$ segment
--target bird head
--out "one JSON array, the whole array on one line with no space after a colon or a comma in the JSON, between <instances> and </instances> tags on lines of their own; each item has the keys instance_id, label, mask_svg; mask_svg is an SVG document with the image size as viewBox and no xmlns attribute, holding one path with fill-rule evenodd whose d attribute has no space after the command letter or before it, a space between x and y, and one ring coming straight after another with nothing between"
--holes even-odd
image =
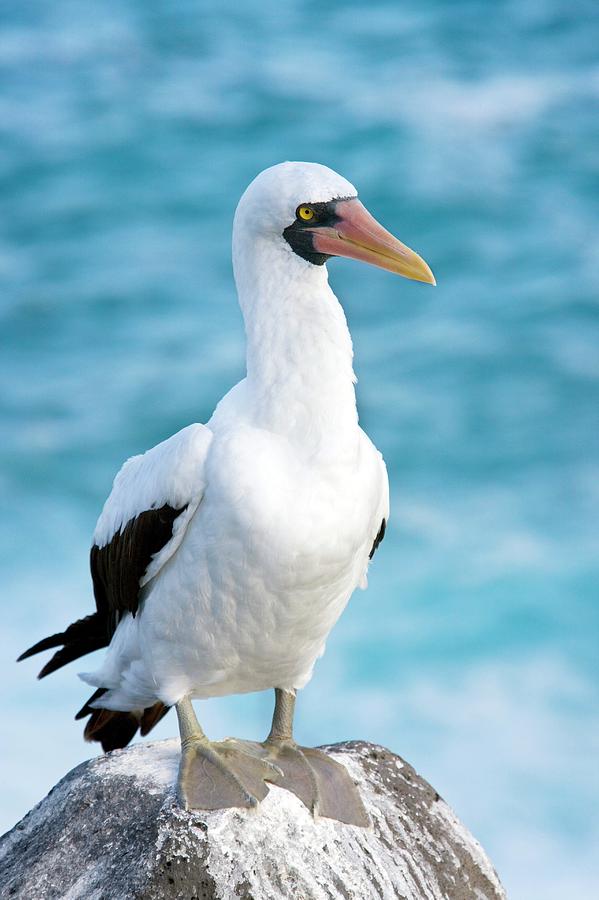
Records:
<instances>
[{"instance_id":1,"label":"bird head","mask_svg":"<svg viewBox=\"0 0 599 900\"><path fill-rule=\"evenodd\" d=\"M256 237L277 242L311 265L320 267L330 258L336 256L357 259L417 281L435 284L435 279L427 263L417 254L380 225L358 199L356 190L351 183L329 168L315 163L286 162L264 170L254 179L240 200L236 213L234 230L238 233L250 228Z\"/></svg>"}]
</instances>

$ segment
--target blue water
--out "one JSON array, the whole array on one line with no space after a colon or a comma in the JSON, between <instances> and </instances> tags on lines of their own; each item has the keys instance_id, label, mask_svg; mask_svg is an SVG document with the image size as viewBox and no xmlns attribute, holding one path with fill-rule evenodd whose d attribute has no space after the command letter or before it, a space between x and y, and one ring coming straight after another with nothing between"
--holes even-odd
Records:
<instances>
[{"instance_id":1,"label":"blue water","mask_svg":"<svg viewBox=\"0 0 599 900\"><path fill-rule=\"evenodd\" d=\"M219 396L243 374L243 331L232 282L229 252L231 219L239 195L258 170L286 158L322 161L349 177L374 215L428 259L439 281L435 291L344 260L330 263L331 281L344 303L354 338L361 421L385 455L391 479L393 518L371 572L369 591L355 595L299 703L298 736L309 744L362 736L386 744L406 757L444 796L487 848L513 900L596 897L598 822L599 330L599 8L594 0L411 2L173 2L63 2L5 3L0 36L0 274L1 496L2 610L0 758L2 826L9 827L71 767L91 753L72 718L88 691L76 678L77 664L37 684L37 660L16 667L13 660L24 647L91 609L87 554L95 519L121 461L192 421L205 421ZM210 734L264 735L270 712L270 696L251 695L206 703L200 713ZM157 736L176 733L169 716Z\"/></svg>"}]
</instances>

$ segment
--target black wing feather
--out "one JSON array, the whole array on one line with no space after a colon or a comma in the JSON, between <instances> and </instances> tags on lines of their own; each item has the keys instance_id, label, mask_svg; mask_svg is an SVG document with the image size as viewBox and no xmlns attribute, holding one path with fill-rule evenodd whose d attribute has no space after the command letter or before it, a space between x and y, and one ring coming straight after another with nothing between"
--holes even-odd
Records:
<instances>
[{"instance_id":1,"label":"black wing feather","mask_svg":"<svg viewBox=\"0 0 599 900\"><path fill-rule=\"evenodd\" d=\"M67 629L39 641L20 656L22 660L48 649L59 648L37 676L42 678L70 662L109 644L121 617L128 612L135 616L140 607L140 581L152 559L172 538L175 520L187 507L175 508L167 504L144 511L127 522L104 547L93 546L90 553L90 564L97 611L71 624ZM105 752L126 746L139 729L145 736L169 710L159 701L144 710L125 712L91 707L106 692L107 688L99 687L76 715L76 719L89 717L84 732L85 740L100 742Z\"/></svg>"},{"instance_id":2,"label":"black wing feather","mask_svg":"<svg viewBox=\"0 0 599 900\"><path fill-rule=\"evenodd\" d=\"M96 606L96 612L70 625L65 631L43 639L21 654L19 660L25 659L39 652L56 647L61 647L43 668L38 677L42 678L66 664L86 654L108 645L122 615L128 612L136 615L140 604L140 581L152 559L172 537L174 521L186 509L186 505L177 509L166 504L160 508L147 510L132 519L114 535L111 541L103 547L93 546L90 553L90 562Z\"/></svg>"},{"instance_id":3,"label":"black wing feather","mask_svg":"<svg viewBox=\"0 0 599 900\"><path fill-rule=\"evenodd\" d=\"M176 509L166 504L160 508L145 511L130 521L103 547L93 546L90 553L90 562L94 591L98 612L107 617L111 624L111 637L123 613L130 612L134 617L139 609L140 582L153 556L161 550L172 537L174 522L187 506Z\"/></svg>"},{"instance_id":4,"label":"black wing feather","mask_svg":"<svg viewBox=\"0 0 599 900\"><path fill-rule=\"evenodd\" d=\"M385 535L386 529L386 521L387 520L383 519L380 527L378 532L376 536L371 550L369 555L369 559L372 559L376 551L383 540Z\"/></svg>"}]
</instances>

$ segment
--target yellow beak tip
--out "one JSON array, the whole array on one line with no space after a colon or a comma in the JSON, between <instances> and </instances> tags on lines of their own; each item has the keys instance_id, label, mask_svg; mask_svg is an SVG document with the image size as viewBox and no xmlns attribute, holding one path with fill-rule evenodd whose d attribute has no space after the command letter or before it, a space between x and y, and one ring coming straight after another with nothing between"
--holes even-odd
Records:
<instances>
[{"instance_id":1,"label":"yellow beak tip","mask_svg":"<svg viewBox=\"0 0 599 900\"><path fill-rule=\"evenodd\" d=\"M413 276L416 280L435 286L437 283L435 277L427 263L420 257L418 260L419 265L418 266L417 273Z\"/></svg>"}]
</instances>

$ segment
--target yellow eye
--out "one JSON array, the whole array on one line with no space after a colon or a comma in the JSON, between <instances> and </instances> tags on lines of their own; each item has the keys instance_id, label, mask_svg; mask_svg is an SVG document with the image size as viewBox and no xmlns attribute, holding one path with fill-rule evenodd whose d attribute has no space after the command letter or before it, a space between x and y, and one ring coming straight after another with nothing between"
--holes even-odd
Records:
<instances>
[{"instance_id":1,"label":"yellow eye","mask_svg":"<svg viewBox=\"0 0 599 900\"><path fill-rule=\"evenodd\" d=\"M313 219L315 215L314 211L310 206L303 205L298 207L297 214L298 218L304 221L309 221Z\"/></svg>"}]
</instances>

